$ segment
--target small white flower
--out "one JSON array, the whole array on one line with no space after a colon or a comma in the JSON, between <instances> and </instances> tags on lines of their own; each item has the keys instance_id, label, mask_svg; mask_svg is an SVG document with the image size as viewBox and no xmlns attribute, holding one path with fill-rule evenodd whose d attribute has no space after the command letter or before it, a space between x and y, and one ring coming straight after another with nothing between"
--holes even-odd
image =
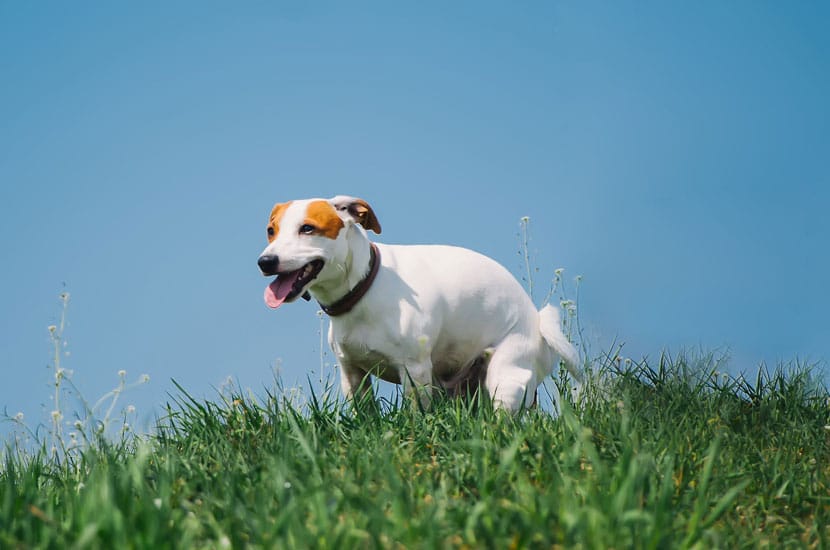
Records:
<instances>
[{"instance_id":1,"label":"small white flower","mask_svg":"<svg viewBox=\"0 0 830 550\"><path fill-rule=\"evenodd\" d=\"M148 374L143 374L141 377L141 382L144 383L149 382L150 378Z\"/></svg>"},{"instance_id":2,"label":"small white flower","mask_svg":"<svg viewBox=\"0 0 830 550\"><path fill-rule=\"evenodd\" d=\"M160 498L155 498L153 501L154 506L158 509L160 509L162 505L162 499Z\"/></svg>"},{"instance_id":3,"label":"small white flower","mask_svg":"<svg viewBox=\"0 0 830 550\"><path fill-rule=\"evenodd\" d=\"M285 481L284 486L285 489L290 489L292 486L291 482L289 481Z\"/></svg>"},{"instance_id":4,"label":"small white flower","mask_svg":"<svg viewBox=\"0 0 830 550\"><path fill-rule=\"evenodd\" d=\"M564 268L556 268L554 272L557 277L560 277L564 271Z\"/></svg>"},{"instance_id":5,"label":"small white flower","mask_svg":"<svg viewBox=\"0 0 830 550\"><path fill-rule=\"evenodd\" d=\"M222 548L230 548L231 546L231 542L229 538L225 535L223 535L219 540L219 546Z\"/></svg>"},{"instance_id":6,"label":"small white flower","mask_svg":"<svg viewBox=\"0 0 830 550\"><path fill-rule=\"evenodd\" d=\"M51 412L51 416L53 420L53 421L57 422L58 421L62 418L62 413L58 410L54 410Z\"/></svg>"},{"instance_id":7,"label":"small white flower","mask_svg":"<svg viewBox=\"0 0 830 550\"><path fill-rule=\"evenodd\" d=\"M18 412L14 417L15 421L20 422L22 422L24 418L24 416L23 412Z\"/></svg>"},{"instance_id":8,"label":"small white flower","mask_svg":"<svg viewBox=\"0 0 830 550\"><path fill-rule=\"evenodd\" d=\"M529 216L524 216L521 218L521 222L524 223L528 223L530 220Z\"/></svg>"},{"instance_id":9,"label":"small white flower","mask_svg":"<svg viewBox=\"0 0 830 550\"><path fill-rule=\"evenodd\" d=\"M118 373L117 373L119 377L124 378L126 375L126 370L123 369L119 370Z\"/></svg>"},{"instance_id":10,"label":"small white flower","mask_svg":"<svg viewBox=\"0 0 830 550\"><path fill-rule=\"evenodd\" d=\"M134 405L128 405L126 409L127 414L131 414L135 413L136 409Z\"/></svg>"},{"instance_id":11,"label":"small white flower","mask_svg":"<svg viewBox=\"0 0 830 550\"><path fill-rule=\"evenodd\" d=\"M75 428L80 430L83 426L83 424L80 420L76 420L73 424L73 425Z\"/></svg>"}]
</instances>

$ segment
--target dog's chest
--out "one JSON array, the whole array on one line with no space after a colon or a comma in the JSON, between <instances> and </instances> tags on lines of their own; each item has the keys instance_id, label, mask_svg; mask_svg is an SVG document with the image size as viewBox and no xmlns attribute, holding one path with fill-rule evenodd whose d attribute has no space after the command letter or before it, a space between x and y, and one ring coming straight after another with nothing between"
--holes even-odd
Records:
<instances>
[{"instance_id":1,"label":"dog's chest","mask_svg":"<svg viewBox=\"0 0 830 550\"><path fill-rule=\"evenodd\" d=\"M402 365L400 343L395 340L391 334L379 334L377 330L373 330L364 325L338 330L332 325L331 342L340 362L378 376L386 381L394 383L400 383L399 369Z\"/></svg>"},{"instance_id":2,"label":"dog's chest","mask_svg":"<svg viewBox=\"0 0 830 550\"><path fill-rule=\"evenodd\" d=\"M339 358L341 362L360 369L368 373L379 377L385 381L398 384L401 383L399 371L399 366L396 361L392 360L388 354L375 350L363 345L352 343L345 343L338 346L339 352Z\"/></svg>"}]
</instances>

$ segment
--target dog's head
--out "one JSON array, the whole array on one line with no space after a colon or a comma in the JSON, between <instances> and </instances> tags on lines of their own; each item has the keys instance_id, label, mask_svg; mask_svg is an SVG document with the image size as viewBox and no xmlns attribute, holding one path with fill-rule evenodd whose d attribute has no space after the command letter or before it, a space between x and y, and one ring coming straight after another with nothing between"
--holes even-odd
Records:
<instances>
[{"instance_id":1,"label":"dog's head","mask_svg":"<svg viewBox=\"0 0 830 550\"><path fill-rule=\"evenodd\" d=\"M356 231L365 239L365 228L380 234L381 227L372 209L365 200L346 196L338 196L330 199L306 199L276 204L272 210L267 227L268 244L259 257L258 264L264 276L277 276L265 290L265 301L270 308L277 308L283 303L293 301L315 285L337 277L342 277L342 268L349 254L349 233Z\"/></svg>"}]
</instances>

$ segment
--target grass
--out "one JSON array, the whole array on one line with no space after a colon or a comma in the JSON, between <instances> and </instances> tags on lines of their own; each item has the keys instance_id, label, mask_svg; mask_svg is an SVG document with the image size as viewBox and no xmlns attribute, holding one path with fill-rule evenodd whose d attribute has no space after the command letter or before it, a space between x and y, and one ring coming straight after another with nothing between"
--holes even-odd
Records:
<instances>
[{"instance_id":1,"label":"grass","mask_svg":"<svg viewBox=\"0 0 830 550\"><path fill-rule=\"evenodd\" d=\"M807 368L761 370L752 382L720 374L711 358L662 357L654 365L608 360L586 384L577 402L565 402L558 417L537 409L515 417L492 411L487 403L440 400L425 414L404 403L384 403L380 410L357 413L331 399L298 405L273 392L257 399L235 391L213 402L194 400L181 388L151 437L126 436L114 443L97 437L79 451L55 458L44 445L34 454L8 445L0 474L0 548L92 548L247 547L354 548L654 548L827 547L830 534L830 397Z\"/></svg>"}]
</instances>

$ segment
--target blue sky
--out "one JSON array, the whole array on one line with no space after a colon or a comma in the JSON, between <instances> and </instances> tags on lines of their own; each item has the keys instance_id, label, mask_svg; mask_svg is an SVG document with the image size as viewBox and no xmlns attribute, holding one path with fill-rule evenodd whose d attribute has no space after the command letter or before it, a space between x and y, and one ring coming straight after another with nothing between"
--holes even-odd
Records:
<instances>
[{"instance_id":1,"label":"blue sky","mask_svg":"<svg viewBox=\"0 0 830 550\"><path fill-rule=\"evenodd\" d=\"M48 326L59 316L58 294L65 288L72 295L66 335L75 382L90 399L115 386L120 368L132 379L147 372L152 382L126 395L147 418L174 392L172 377L197 396L209 396L229 375L256 391L272 382L271 369L279 364L287 384L301 381L320 365L319 322L314 305L302 302L270 312L261 301L265 283L254 262L265 242L265 221L273 203L287 199L348 194L369 200L383 225L382 243L451 243L483 251L521 275L517 234L520 217L529 216L537 287L545 287L555 268L564 267L566 280L583 275L579 310L594 355L618 340L629 357L656 356L663 349L730 350L734 372L793 358L825 362L830 355L830 294L827 290L830 188L830 41L827 3L742 2L336 3L5 3L0 4L0 218L3 258L0 316L0 405L35 422L50 409Z\"/></svg>"}]
</instances>

